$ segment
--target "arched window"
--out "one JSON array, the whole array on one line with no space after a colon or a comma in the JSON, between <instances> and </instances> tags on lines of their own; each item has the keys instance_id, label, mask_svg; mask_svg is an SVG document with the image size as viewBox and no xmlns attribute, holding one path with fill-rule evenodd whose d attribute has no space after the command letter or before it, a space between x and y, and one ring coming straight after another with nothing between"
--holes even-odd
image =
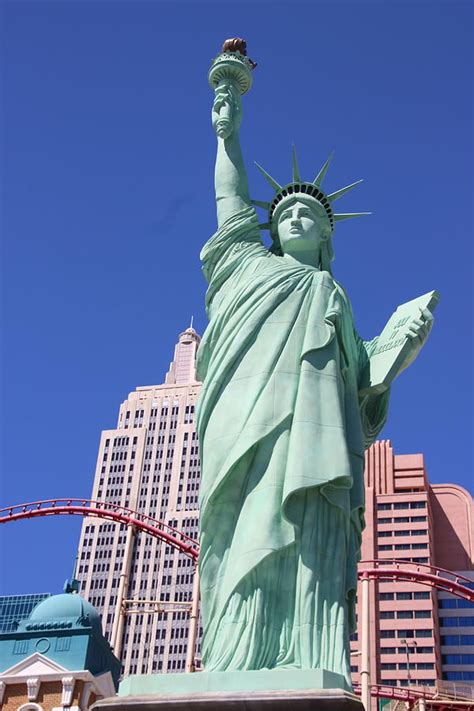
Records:
<instances>
[{"instance_id":1,"label":"arched window","mask_svg":"<svg viewBox=\"0 0 474 711\"><path fill-rule=\"evenodd\" d=\"M41 705L32 702L28 702L18 707L17 711L43 711L43 709Z\"/></svg>"}]
</instances>

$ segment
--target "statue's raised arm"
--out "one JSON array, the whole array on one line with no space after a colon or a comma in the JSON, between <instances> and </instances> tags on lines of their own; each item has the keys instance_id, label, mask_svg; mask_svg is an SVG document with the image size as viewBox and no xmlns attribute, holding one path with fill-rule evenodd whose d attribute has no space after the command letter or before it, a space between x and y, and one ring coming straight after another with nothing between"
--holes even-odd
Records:
<instances>
[{"instance_id":1,"label":"statue's raised arm","mask_svg":"<svg viewBox=\"0 0 474 711\"><path fill-rule=\"evenodd\" d=\"M357 333L348 295L332 274L333 236L337 223L366 213L335 212L333 204L361 182L357 181L329 193L323 184L332 158L327 159L312 181L303 179L294 149L291 180L280 183L261 168L274 193L268 202L250 199L239 141L242 95L250 88L253 70L242 40L228 40L212 66L208 77L215 94L212 118L218 141L215 182L219 227L200 252L207 285L206 306L209 322L198 351L198 378L203 382L196 416L201 459L199 567L203 629L201 651L204 674L229 672L247 693L257 689L332 688L352 690L349 636L354 631L357 572L364 522L364 453L386 424L392 380L417 356L432 326L431 312L438 298L434 291L400 306L380 335L366 342ZM268 217L262 225L251 205L264 209ZM270 229L271 246L262 242L261 229Z\"/></svg>"},{"instance_id":2,"label":"statue's raised arm","mask_svg":"<svg viewBox=\"0 0 474 711\"><path fill-rule=\"evenodd\" d=\"M231 216L250 204L247 177L241 152L239 132L242 115L241 95L250 89L252 81L252 70L256 66L246 55L246 43L241 37L224 41L221 54L216 57L209 73L209 81L215 92L215 97L212 109L212 121L217 137L217 153L215 171L215 187L218 223L219 227Z\"/></svg>"}]
</instances>

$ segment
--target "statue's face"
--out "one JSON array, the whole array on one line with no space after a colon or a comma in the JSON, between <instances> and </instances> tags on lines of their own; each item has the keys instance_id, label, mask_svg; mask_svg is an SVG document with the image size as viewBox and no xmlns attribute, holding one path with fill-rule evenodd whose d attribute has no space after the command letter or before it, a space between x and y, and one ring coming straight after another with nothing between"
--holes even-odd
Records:
<instances>
[{"instance_id":1,"label":"statue's face","mask_svg":"<svg viewBox=\"0 0 474 711\"><path fill-rule=\"evenodd\" d=\"M319 259L320 245L324 238L324 231L327 226L327 220L324 215L319 213L316 206L311 206L296 198L284 206L278 220L278 236L283 253L291 255L298 259L298 253L314 251L315 257Z\"/></svg>"}]
</instances>

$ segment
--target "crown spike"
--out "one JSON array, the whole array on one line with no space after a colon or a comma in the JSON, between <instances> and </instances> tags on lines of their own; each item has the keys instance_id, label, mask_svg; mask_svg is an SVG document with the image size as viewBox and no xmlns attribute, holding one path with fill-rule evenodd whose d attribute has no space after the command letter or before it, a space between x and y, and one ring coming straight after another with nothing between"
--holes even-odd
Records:
<instances>
[{"instance_id":1,"label":"crown spike","mask_svg":"<svg viewBox=\"0 0 474 711\"><path fill-rule=\"evenodd\" d=\"M335 213L334 216L334 221L336 222L361 216L371 215L373 213L369 212L361 212L359 213L341 213L339 214Z\"/></svg>"},{"instance_id":2,"label":"crown spike","mask_svg":"<svg viewBox=\"0 0 474 711\"><path fill-rule=\"evenodd\" d=\"M313 185L319 187L321 184L326 174L334 155L334 150L333 150L324 164L316 177L313 181Z\"/></svg>"},{"instance_id":3,"label":"crown spike","mask_svg":"<svg viewBox=\"0 0 474 711\"><path fill-rule=\"evenodd\" d=\"M298 164L295 147L293 143L292 150L292 178L293 182L300 182L301 180Z\"/></svg>"},{"instance_id":4,"label":"crown spike","mask_svg":"<svg viewBox=\"0 0 474 711\"><path fill-rule=\"evenodd\" d=\"M328 201L333 202L339 198L343 195L351 190L362 182L363 182L363 178L339 190L327 195Z\"/></svg>"},{"instance_id":5,"label":"crown spike","mask_svg":"<svg viewBox=\"0 0 474 711\"><path fill-rule=\"evenodd\" d=\"M255 200L251 200L251 204L255 206L260 207L264 209L269 210L272 203L263 201Z\"/></svg>"},{"instance_id":6,"label":"crown spike","mask_svg":"<svg viewBox=\"0 0 474 711\"><path fill-rule=\"evenodd\" d=\"M260 166L255 160L255 164L265 178L273 188L276 192L277 191L281 190L282 186L275 181L265 170L262 166Z\"/></svg>"}]
</instances>

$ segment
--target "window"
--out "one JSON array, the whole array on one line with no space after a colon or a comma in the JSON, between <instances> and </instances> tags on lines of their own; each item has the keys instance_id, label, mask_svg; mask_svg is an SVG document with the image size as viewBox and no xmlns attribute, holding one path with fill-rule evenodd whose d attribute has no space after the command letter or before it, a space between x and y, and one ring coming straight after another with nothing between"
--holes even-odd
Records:
<instances>
[{"instance_id":1,"label":"window","mask_svg":"<svg viewBox=\"0 0 474 711\"><path fill-rule=\"evenodd\" d=\"M413 611L409 610L403 610L397 612L397 619L412 619L413 617Z\"/></svg>"},{"instance_id":2,"label":"window","mask_svg":"<svg viewBox=\"0 0 474 711\"><path fill-rule=\"evenodd\" d=\"M434 632L430 629L419 629L421 630L416 630L415 636L418 638L423 637L421 638L432 637Z\"/></svg>"},{"instance_id":3,"label":"window","mask_svg":"<svg viewBox=\"0 0 474 711\"><path fill-rule=\"evenodd\" d=\"M381 663L380 668L381 666L381 670L385 671L386 670L396 670L397 666L395 663Z\"/></svg>"},{"instance_id":4,"label":"window","mask_svg":"<svg viewBox=\"0 0 474 711\"><path fill-rule=\"evenodd\" d=\"M397 652L397 648L393 647L387 647L383 648L383 646L380 650L380 653L381 655L386 654L394 654Z\"/></svg>"},{"instance_id":5,"label":"window","mask_svg":"<svg viewBox=\"0 0 474 711\"><path fill-rule=\"evenodd\" d=\"M419 592L415 592L414 595L414 599L416 600L425 599L429 599L430 597L430 593L427 591L423 591Z\"/></svg>"},{"instance_id":6,"label":"window","mask_svg":"<svg viewBox=\"0 0 474 711\"><path fill-rule=\"evenodd\" d=\"M395 510L409 509L410 505L408 502L397 502L393 504L394 511Z\"/></svg>"},{"instance_id":7,"label":"window","mask_svg":"<svg viewBox=\"0 0 474 711\"><path fill-rule=\"evenodd\" d=\"M393 600L394 598L394 593L380 593L379 596L379 600Z\"/></svg>"},{"instance_id":8,"label":"window","mask_svg":"<svg viewBox=\"0 0 474 711\"><path fill-rule=\"evenodd\" d=\"M474 617L440 617L440 626L448 626L452 627L459 626L474 626Z\"/></svg>"},{"instance_id":9,"label":"window","mask_svg":"<svg viewBox=\"0 0 474 711\"><path fill-rule=\"evenodd\" d=\"M14 643L13 654L19 654L23 655L27 653L28 649L29 641L28 639L17 639Z\"/></svg>"},{"instance_id":10,"label":"window","mask_svg":"<svg viewBox=\"0 0 474 711\"><path fill-rule=\"evenodd\" d=\"M378 503L377 505L377 509L380 510L391 510L392 506L391 503Z\"/></svg>"},{"instance_id":11,"label":"window","mask_svg":"<svg viewBox=\"0 0 474 711\"><path fill-rule=\"evenodd\" d=\"M452 672L447 672L443 673L443 678L447 680L454 681L474 681L474 671L454 671Z\"/></svg>"},{"instance_id":12,"label":"window","mask_svg":"<svg viewBox=\"0 0 474 711\"><path fill-rule=\"evenodd\" d=\"M380 630L380 638L382 639L395 638L395 630Z\"/></svg>"},{"instance_id":13,"label":"window","mask_svg":"<svg viewBox=\"0 0 474 711\"><path fill-rule=\"evenodd\" d=\"M69 651L71 643L71 638L72 637L69 636L65 637L59 637L56 639L56 643L55 648L57 652Z\"/></svg>"},{"instance_id":14,"label":"window","mask_svg":"<svg viewBox=\"0 0 474 711\"><path fill-rule=\"evenodd\" d=\"M411 600L412 598L412 593L410 592L401 592L396 594L396 599L399 600Z\"/></svg>"},{"instance_id":15,"label":"window","mask_svg":"<svg viewBox=\"0 0 474 711\"><path fill-rule=\"evenodd\" d=\"M415 619L424 619L431 618L431 611L429 610L415 610Z\"/></svg>"},{"instance_id":16,"label":"window","mask_svg":"<svg viewBox=\"0 0 474 711\"><path fill-rule=\"evenodd\" d=\"M426 501L417 501L415 502L411 502L410 505L410 509L421 509L426 508Z\"/></svg>"},{"instance_id":17,"label":"window","mask_svg":"<svg viewBox=\"0 0 474 711\"><path fill-rule=\"evenodd\" d=\"M450 646L459 645L460 643L460 639L459 635L444 635L446 636L441 636L441 645L445 645ZM474 641L474 635L473 637L473 643Z\"/></svg>"},{"instance_id":18,"label":"window","mask_svg":"<svg viewBox=\"0 0 474 711\"><path fill-rule=\"evenodd\" d=\"M449 665L470 665L474 664L474 654L447 654L442 656L442 663Z\"/></svg>"},{"instance_id":19,"label":"window","mask_svg":"<svg viewBox=\"0 0 474 711\"><path fill-rule=\"evenodd\" d=\"M385 612L380 612L380 619L394 619L395 617L395 612L393 611L383 611Z\"/></svg>"},{"instance_id":20,"label":"window","mask_svg":"<svg viewBox=\"0 0 474 711\"><path fill-rule=\"evenodd\" d=\"M439 599L438 606L442 609L452 609L465 608L469 608L473 606L473 604L466 600L457 599L453 598L447 599Z\"/></svg>"},{"instance_id":21,"label":"window","mask_svg":"<svg viewBox=\"0 0 474 711\"><path fill-rule=\"evenodd\" d=\"M458 618L456 617L440 617L439 622L440 622L440 626L449 626L453 627L458 626Z\"/></svg>"},{"instance_id":22,"label":"window","mask_svg":"<svg viewBox=\"0 0 474 711\"><path fill-rule=\"evenodd\" d=\"M459 609L464 608L474 608L474 603L470 602L467 600L461 599L457 599L456 601L458 610Z\"/></svg>"}]
</instances>

